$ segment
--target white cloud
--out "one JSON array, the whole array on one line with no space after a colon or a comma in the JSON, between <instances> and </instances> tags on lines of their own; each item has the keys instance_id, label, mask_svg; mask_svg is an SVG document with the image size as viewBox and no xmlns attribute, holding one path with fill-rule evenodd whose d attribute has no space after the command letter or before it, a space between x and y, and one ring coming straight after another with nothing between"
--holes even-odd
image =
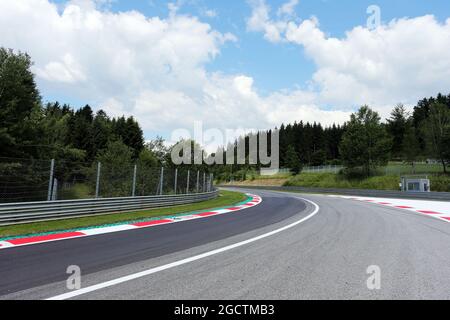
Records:
<instances>
[{"instance_id":1,"label":"white cloud","mask_svg":"<svg viewBox=\"0 0 450 320\"><path fill-rule=\"evenodd\" d=\"M247 23L248 30L262 32L267 40L274 42L289 42L302 46L318 68L311 79L313 89L273 92L264 97L260 95L251 76L243 74L208 73L204 66L214 60L225 43L238 40L232 34L219 32L197 18L178 14L179 3L170 5L170 13L167 18L147 17L136 11L113 13L103 7L110 5L110 0L73 0L62 6L43 0L0 1L0 45L29 52L35 62L34 70L40 85L76 99L96 104L114 115L134 115L151 135L180 128L192 129L194 122L201 120L207 128L266 128L297 120L329 124L346 121L353 106L368 103L386 115L397 102L411 104L423 97L433 95L440 91L447 93L450 83L450 19L441 24L432 16L395 20L372 31L358 26L341 38L328 37L321 29L316 17L298 22L294 11L298 1L289 1L276 10L277 18L271 18L270 9L263 0L252 0L253 12ZM323 109L318 106L333 105L336 109Z\"/></svg>"},{"instance_id":2,"label":"white cloud","mask_svg":"<svg viewBox=\"0 0 450 320\"><path fill-rule=\"evenodd\" d=\"M324 110L317 107L317 95L311 92L299 91L295 91L288 94L278 92L273 94L264 101L267 115L271 122L279 124L284 123L292 123L296 120L302 120L305 122L319 122L323 125L331 125L335 123L343 123L349 120L349 114L352 112L348 108L340 110ZM276 109L272 107L276 105Z\"/></svg>"},{"instance_id":3,"label":"white cloud","mask_svg":"<svg viewBox=\"0 0 450 320\"><path fill-rule=\"evenodd\" d=\"M269 18L270 9L264 0L251 0L250 3L252 4L253 8L251 17L247 21L247 29L250 31L263 32L266 39L272 42L277 42L281 40L281 33L285 27L279 26L275 23Z\"/></svg>"},{"instance_id":4,"label":"white cloud","mask_svg":"<svg viewBox=\"0 0 450 320\"><path fill-rule=\"evenodd\" d=\"M299 4L299 0L290 0L282 5L278 10L277 15L280 16L286 16L291 17L295 15L295 9L298 4Z\"/></svg>"},{"instance_id":5,"label":"white cloud","mask_svg":"<svg viewBox=\"0 0 450 320\"><path fill-rule=\"evenodd\" d=\"M450 87L450 57L447 53L450 49L450 19L444 23L440 23L431 15L416 18L395 20L372 31L362 27L357 27L347 33L345 39L327 38L322 31L318 28L317 21L307 20L298 25L290 23L286 35L286 40L302 45L308 54L315 62L318 68L313 78L316 84L320 87L322 98L328 102L340 105L351 102L361 104L366 103L374 105L393 105L398 102L409 104L415 103L418 99L441 92L445 93Z\"/></svg>"},{"instance_id":6,"label":"white cloud","mask_svg":"<svg viewBox=\"0 0 450 320\"><path fill-rule=\"evenodd\" d=\"M34 68L37 75L46 80L52 82L74 83L86 80L86 76L82 70L81 71L82 67L78 64L69 52L62 57L60 62L54 61L48 63L42 68L40 67Z\"/></svg>"},{"instance_id":7,"label":"white cloud","mask_svg":"<svg viewBox=\"0 0 450 320\"><path fill-rule=\"evenodd\" d=\"M283 35L288 27L289 19L295 18L295 8L298 4L298 0L290 0L282 5L278 10L278 20L274 20L270 18L270 13L271 9L264 0L249 0L249 2L252 7L252 15L247 20L247 29L250 31L259 32L263 32L265 37L268 41L276 43L284 40Z\"/></svg>"},{"instance_id":8,"label":"white cloud","mask_svg":"<svg viewBox=\"0 0 450 320\"><path fill-rule=\"evenodd\" d=\"M205 16L209 18L214 18L218 16L218 14L216 10L210 9L205 9L200 13Z\"/></svg>"},{"instance_id":9,"label":"white cloud","mask_svg":"<svg viewBox=\"0 0 450 320\"><path fill-rule=\"evenodd\" d=\"M204 66L217 56L225 43L238 40L232 34L219 32L196 17L178 14L178 4L171 4L168 18L147 17L136 11L115 13L103 8L110 1L74 0L58 6L47 0L18 0L14 1L0 1L0 45L29 52L35 62L34 69L40 86L57 91L63 96L75 97L77 101L85 101L103 108L112 115L134 115L151 137L160 132L166 133L178 128L192 129L195 121L203 121L206 128L268 128L296 120L332 122L346 120L341 111L322 111L315 106L315 95L307 92L275 92L263 98L254 86L253 78L243 74L233 75L207 72Z\"/></svg>"},{"instance_id":10,"label":"white cloud","mask_svg":"<svg viewBox=\"0 0 450 320\"><path fill-rule=\"evenodd\" d=\"M262 0L253 6L253 17L260 17L259 21L265 21L264 28L249 28L255 31L261 31L267 39L294 43L304 47L307 56L313 60L317 68L312 78L312 82L318 93L316 104L330 104L340 107L368 104L378 109L385 117L395 103L402 102L410 106L422 98L442 92L447 93L450 86L450 18L443 24L430 15L414 18L406 18L395 20L372 31L359 26L347 32L344 38L327 37L319 26L319 21L314 17L300 22L281 20L271 20L266 3ZM279 29L276 37L270 37L267 27L281 24L286 27Z\"/></svg>"}]
</instances>

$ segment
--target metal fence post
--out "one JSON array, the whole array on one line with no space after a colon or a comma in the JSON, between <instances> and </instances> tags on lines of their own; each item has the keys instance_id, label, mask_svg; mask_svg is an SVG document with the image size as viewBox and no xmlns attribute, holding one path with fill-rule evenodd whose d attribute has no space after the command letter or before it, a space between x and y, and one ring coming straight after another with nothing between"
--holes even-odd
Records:
<instances>
[{"instance_id":1,"label":"metal fence post","mask_svg":"<svg viewBox=\"0 0 450 320\"><path fill-rule=\"evenodd\" d=\"M199 177L200 173L201 172L197 171L197 175L196 186L196 192L199 193Z\"/></svg>"},{"instance_id":2,"label":"metal fence post","mask_svg":"<svg viewBox=\"0 0 450 320\"><path fill-rule=\"evenodd\" d=\"M177 186L178 180L177 182L178 178L178 170L176 167L175 171L174 186L174 193L177 194Z\"/></svg>"},{"instance_id":3,"label":"metal fence post","mask_svg":"<svg viewBox=\"0 0 450 320\"><path fill-rule=\"evenodd\" d=\"M159 195L160 193L160 181L158 181L156 193L156 195Z\"/></svg>"},{"instance_id":4,"label":"metal fence post","mask_svg":"<svg viewBox=\"0 0 450 320\"><path fill-rule=\"evenodd\" d=\"M94 197L99 198L100 184L101 167L101 162L98 162L97 169L96 187L96 196Z\"/></svg>"},{"instance_id":5,"label":"metal fence post","mask_svg":"<svg viewBox=\"0 0 450 320\"><path fill-rule=\"evenodd\" d=\"M53 158L51 161L50 175L49 180L48 190L48 194L47 201L51 201L52 197L52 189L53 185L54 171L55 161Z\"/></svg>"},{"instance_id":6,"label":"metal fence post","mask_svg":"<svg viewBox=\"0 0 450 320\"><path fill-rule=\"evenodd\" d=\"M188 170L187 175L187 185L186 194L189 194L189 186L190 180L189 182L190 178L190 170Z\"/></svg>"},{"instance_id":7,"label":"metal fence post","mask_svg":"<svg viewBox=\"0 0 450 320\"><path fill-rule=\"evenodd\" d=\"M202 192L206 192L205 187L206 189L206 172L203 172L203 179Z\"/></svg>"},{"instance_id":8,"label":"metal fence post","mask_svg":"<svg viewBox=\"0 0 450 320\"><path fill-rule=\"evenodd\" d=\"M160 195L163 195L163 185L164 171L164 167L161 168L160 183Z\"/></svg>"},{"instance_id":9,"label":"metal fence post","mask_svg":"<svg viewBox=\"0 0 450 320\"><path fill-rule=\"evenodd\" d=\"M135 163L134 168L133 176L132 191L132 197L135 197L136 187L137 170L137 166Z\"/></svg>"},{"instance_id":10,"label":"metal fence post","mask_svg":"<svg viewBox=\"0 0 450 320\"><path fill-rule=\"evenodd\" d=\"M53 181L52 196L52 201L56 201L57 199L57 193L58 185L58 181L55 177Z\"/></svg>"},{"instance_id":11,"label":"metal fence post","mask_svg":"<svg viewBox=\"0 0 450 320\"><path fill-rule=\"evenodd\" d=\"M213 177L214 177L212 173L210 175L210 190L208 191L213 191L214 187L213 189Z\"/></svg>"}]
</instances>

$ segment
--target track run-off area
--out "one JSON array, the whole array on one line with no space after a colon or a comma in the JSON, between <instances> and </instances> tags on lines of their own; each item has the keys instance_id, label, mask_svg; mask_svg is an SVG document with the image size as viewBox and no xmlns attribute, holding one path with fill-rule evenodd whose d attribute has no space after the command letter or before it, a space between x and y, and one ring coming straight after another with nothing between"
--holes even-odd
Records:
<instances>
[{"instance_id":1,"label":"track run-off area","mask_svg":"<svg viewBox=\"0 0 450 320\"><path fill-rule=\"evenodd\" d=\"M86 236L0 249L0 299L416 299L450 299L450 294L450 223L442 218L446 212L440 212L436 220L436 204L431 202L428 211L419 207L395 205L395 198L367 201L321 195L311 195L266 191L244 190L262 200L241 210L233 210L219 214L206 214L201 218L186 218L181 221L120 230L99 232ZM77 266L81 272L81 289L68 290L67 279L72 275L67 272L69 266ZM374 265L379 271L380 288L373 289L368 284Z\"/></svg>"}]
</instances>

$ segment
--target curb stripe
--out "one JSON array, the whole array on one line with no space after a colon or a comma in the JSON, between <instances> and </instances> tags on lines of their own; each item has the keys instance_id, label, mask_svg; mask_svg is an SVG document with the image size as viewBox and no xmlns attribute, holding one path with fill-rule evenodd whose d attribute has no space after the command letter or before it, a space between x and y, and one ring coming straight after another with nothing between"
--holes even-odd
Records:
<instances>
[{"instance_id":1,"label":"curb stripe","mask_svg":"<svg viewBox=\"0 0 450 320\"><path fill-rule=\"evenodd\" d=\"M418 210L419 213L434 215L439 215L440 213L433 211L422 210Z\"/></svg>"},{"instance_id":2,"label":"curb stripe","mask_svg":"<svg viewBox=\"0 0 450 320\"><path fill-rule=\"evenodd\" d=\"M108 227L91 229L83 231L83 232L86 236L90 236L99 235L110 233L123 231L137 229L137 227L132 225L118 225L120 226L116 226Z\"/></svg>"},{"instance_id":3,"label":"curb stripe","mask_svg":"<svg viewBox=\"0 0 450 320\"><path fill-rule=\"evenodd\" d=\"M449 222L450 220L450 214L429 210L418 210L418 208L416 208L406 205L396 205L392 203L388 202L377 202L376 200L372 200L368 199L352 197L342 196L330 196L332 197L336 197L345 199L350 200L363 202L370 203L387 206L394 208L400 209L404 209L410 211L421 214L436 218L442 221ZM401 199L394 199L392 200L397 200L401 202Z\"/></svg>"},{"instance_id":4,"label":"curb stripe","mask_svg":"<svg viewBox=\"0 0 450 320\"><path fill-rule=\"evenodd\" d=\"M262 201L261 197L255 195L247 194L249 198L237 206L226 208L218 209L214 211L178 214L178 215L157 220L151 220L138 222L109 225L87 228L83 230L65 231L40 235L33 235L4 240L0 240L0 250L14 247L44 243L63 240L93 236L142 228L146 228L175 223L198 219L229 213L251 208L261 203Z\"/></svg>"},{"instance_id":5,"label":"curb stripe","mask_svg":"<svg viewBox=\"0 0 450 320\"><path fill-rule=\"evenodd\" d=\"M83 236L85 236L85 234L81 232L69 232L65 233L55 234L51 235L34 237L17 239L6 241L15 246L40 242L46 242L54 240L58 240L62 239L73 238Z\"/></svg>"},{"instance_id":6,"label":"curb stripe","mask_svg":"<svg viewBox=\"0 0 450 320\"><path fill-rule=\"evenodd\" d=\"M132 224L133 226L140 227L146 227L158 225L171 223L175 220L169 219L162 219L164 220L160 220L154 221L144 222Z\"/></svg>"},{"instance_id":7,"label":"curb stripe","mask_svg":"<svg viewBox=\"0 0 450 320\"><path fill-rule=\"evenodd\" d=\"M0 241L0 249L4 249L12 246L13 245L9 243L4 241Z\"/></svg>"},{"instance_id":8,"label":"curb stripe","mask_svg":"<svg viewBox=\"0 0 450 320\"><path fill-rule=\"evenodd\" d=\"M204 213L198 214L197 216L201 217L205 217L214 215L218 215L218 213L216 212L206 212Z\"/></svg>"}]
</instances>

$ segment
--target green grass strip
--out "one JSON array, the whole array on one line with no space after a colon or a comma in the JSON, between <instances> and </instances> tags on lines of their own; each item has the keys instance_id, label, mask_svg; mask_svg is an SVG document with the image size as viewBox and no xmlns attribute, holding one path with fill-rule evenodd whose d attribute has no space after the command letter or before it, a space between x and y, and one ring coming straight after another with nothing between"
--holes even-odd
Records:
<instances>
[{"instance_id":1,"label":"green grass strip","mask_svg":"<svg viewBox=\"0 0 450 320\"><path fill-rule=\"evenodd\" d=\"M215 211L241 205L249 202L252 198L238 192L225 191L221 191L219 197L215 199L193 204L179 206L167 208L161 208L143 211L106 215L50 221L31 223L0 227L0 241L4 241L26 237L42 236L65 232L73 232L107 227L111 227L126 224L131 224L157 220L165 218L176 218L200 213L206 210L211 211Z\"/></svg>"}]
</instances>

